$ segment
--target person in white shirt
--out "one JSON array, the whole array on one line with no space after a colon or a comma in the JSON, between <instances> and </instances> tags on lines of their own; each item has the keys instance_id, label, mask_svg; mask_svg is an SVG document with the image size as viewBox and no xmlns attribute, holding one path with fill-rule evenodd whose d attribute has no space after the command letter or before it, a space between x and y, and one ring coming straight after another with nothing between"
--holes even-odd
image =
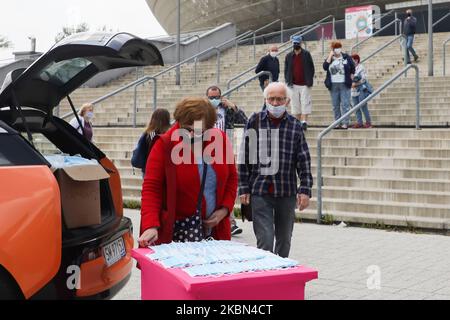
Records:
<instances>
[{"instance_id":1,"label":"person in white shirt","mask_svg":"<svg viewBox=\"0 0 450 320\"><path fill-rule=\"evenodd\" d=\"M342 115L347 113L350 109L350 99L351 95L352 79L355 72L355 68L353 60L350 56L342 52L342 44L338 41L333 41L331 45L332 50L323 64L323 68L327 73L325 84L329 90L331 95L333 111L335 120L338 120ZM347 117L342 122L337 129L348 129L350 119Z\"/></svg>"},{"instance_id":2,"label":"person in white shirt","mask_svg":"<svg viewBox=\"0 0 450 320\"><path fill-rule=\"evenodd\" d=\"M76 117L73 118L69 123L69 124L77 130L79 134L84 135L85 138L91 142L93 141L93 131L92 120L94 116L94 105L90 103L86 103L82 105L82 106L79 113L79 117L81 124L81 126Z\"/></svg>"}]
</instances>

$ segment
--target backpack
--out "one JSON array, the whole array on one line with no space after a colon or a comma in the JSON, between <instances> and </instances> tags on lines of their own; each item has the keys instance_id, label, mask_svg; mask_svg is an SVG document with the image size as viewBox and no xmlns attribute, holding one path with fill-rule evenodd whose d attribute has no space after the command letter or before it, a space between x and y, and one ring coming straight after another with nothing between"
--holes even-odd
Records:
<instances>
[{"instance_id":1,"label":"backpack","mask_svg":"<svg viewBox=\"0 0 450 320\"><path fill-rule=\"evenodd\" d=\"M131 159L131 163L133 167L138 168L142 170L145 170L146 165L148 156L149 156L151 148L157 139L152 139L150 135L144 133L140 138L135 149L133 151Z\"/></svg>"}]
</instances>

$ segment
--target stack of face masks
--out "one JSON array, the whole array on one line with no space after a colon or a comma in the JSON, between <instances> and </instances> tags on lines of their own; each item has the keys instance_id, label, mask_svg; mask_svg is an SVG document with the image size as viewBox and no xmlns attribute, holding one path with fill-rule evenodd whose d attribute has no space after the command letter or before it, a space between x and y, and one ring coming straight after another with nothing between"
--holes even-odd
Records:
<instances>
[{"instance_id":1,"label":"stack of face masks","mask_svg":"<svg viewBox=\"0 0 450 320\"><path fill-rule=\"evenodd\" d=\"M91 159L86 159L78 155L79 156L61 155L45 155L46 160L53 166L51 167L58 168L56 169L67 167L79 165L99 165L98 161L94 159L90 160Z\"/></svg>"},{"instance_id":2,"label":"stack of face masks","mask_svg":"<svg viewBox=\"0 0 450 320\"><path fill-rule=\"evenodd\" d=\"M254 248L242 243L227 241L204 241L200 242L174 243L151 247L155 253L146 255L147 257L158 262L166 268L181 268L191 276L218 276L228 274L235 274L245 272L254 272L287 268L298 266L298 262L290 259L282 258L269 252Z\"/></svg>"}]
</instances>

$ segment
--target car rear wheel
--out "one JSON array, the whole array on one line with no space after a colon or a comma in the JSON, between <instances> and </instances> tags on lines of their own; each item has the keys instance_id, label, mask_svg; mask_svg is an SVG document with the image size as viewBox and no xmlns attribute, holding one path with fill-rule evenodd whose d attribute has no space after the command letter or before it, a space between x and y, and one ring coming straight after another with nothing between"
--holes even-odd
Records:
<instances>
[{"instance_id":1,"label":"car rear wheel","mask_svg":"<svg viewBox=\"0 0 450 320\"><path fill-rule=\"evenodd\" d=\"M0 269L0 300L16 300L23 299L23 296L17 286L13 280L10 276L10 275Z\"/></svg>"}]
</instances>

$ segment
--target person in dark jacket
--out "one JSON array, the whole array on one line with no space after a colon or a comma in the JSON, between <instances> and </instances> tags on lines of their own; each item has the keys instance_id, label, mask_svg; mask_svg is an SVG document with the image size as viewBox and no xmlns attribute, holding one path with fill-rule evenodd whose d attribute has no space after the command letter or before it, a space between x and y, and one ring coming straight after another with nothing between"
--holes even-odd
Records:
<instances>
[{"instance_id":1,"label":"person in dark jacket","mask_svg":"<svg viewBox=\"0 0 450 320\"><path fill-rule=\"evenodd\" d=\"M257 74L262 71L267 71L271 72L272 76L272 81L277 82L279 78L280 68L279 64L279 60L277 57L278 52L278 48L276 45L272 45L269 49L268 54L262 57L259 62L255 70L256 75ZM259 77L260 85L263 92L265 88L269 83L269 75L263 75Z\"/></svg>"},{"instance_id":2,"label":"person in dark jacket","mask_svg":"<svg viewBox=\"0 0 450 320\"><path fill-rule=\"evenodd\" d=\"M404 21L403 34L405 35L406 39L406 44L408 52L407 57L407 61L405 61L409 64L411 63L410 56L410 52L413 56L415 62L417 62L419 58L413 47L414 38L416 31L417 19L413 16L412 15L412 11L413 10L409 9L406 11L407 17Z\"/></svg>"},{"instance_id":3,"label":"person in dark jacket","mask_svg":"<svg viewBox=\"0 0 450 320\"><path fill-rule=\"evenodd\" d=\"M339 119L341 115L347 113L350 109L350 102L352 81L355 71L355 66L352 57L342 52L342 44L338 41L333 41L331 45L332 50L323 64L323 68L327 73L325 83L326 86L330 92L331 96L335 121ZM349 124L349 116L343 120L343 124L339 125L338 129L347 129ZM341 111L341 106L342 108L342 114Z\"/></svg>"},{"instance_id":4,"label":"person in dark jacket","mask_svg":"<svg viewBox=\"0 0 450 320\"><path fill-rule=\"evenodd\" d=\"M226 97L222 96L221 89L217 86L214 85L207 88L206 94L212 106L214 106L217 113L217 120L214 127L226 132L229 138L232 139L234 134L233 132L235 124L242 124L246 125L248 120L247 116L243 110L237 107L237 105L227 99ZM234 211L230 211L231 231L231 235L236 235L241 234L243 230L237 225L236 220L234 215Z\"/></svg>"},{"instance_id":5,"label":"person in dark jacket","mask_svg":"<svg viewBox=\"0 0 450 320\"><path fill-rule=\"evenodd\" d=\"M300 122L301 120L303 130L307 131L307 122L308 116L312 111L312 106L311 89L313 85L313 80L315 73L314 63L311 55L307 50L302 48L301 44L303 40L301 36L294 36L292 39L293 51L287 54L285 60L285 83L291 88L293 93L291 103L292 109L292 113Z\"/></svg>"}]
</instances>

